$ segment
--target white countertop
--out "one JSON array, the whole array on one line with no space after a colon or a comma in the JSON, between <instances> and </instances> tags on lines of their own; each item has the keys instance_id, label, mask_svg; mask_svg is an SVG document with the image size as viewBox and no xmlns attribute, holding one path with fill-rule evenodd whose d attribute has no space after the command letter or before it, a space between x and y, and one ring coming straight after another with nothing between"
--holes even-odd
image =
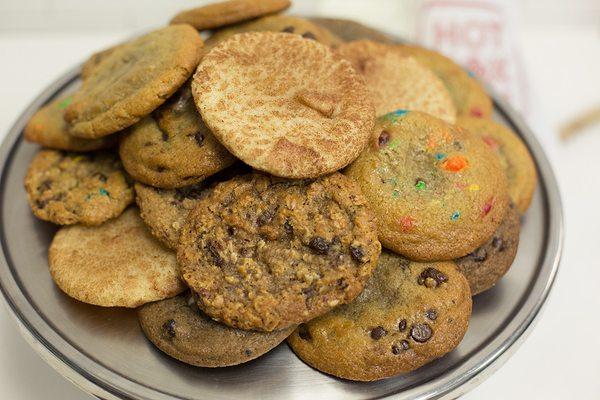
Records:
<instances>
[{"instance_id":1,"label":"white countertop","mask_svg":"<svg viewBox=\"0 0 600 400\"><path fill-rule=\"evenodd\" d=\"M594 252L600 238L600 157L600 124L562 144L556 139L558 126L575 113L600 103L600 40L598 31L591 28L549 30L523 30L519 39L529 79L533 114L526 117L549 153L561 187L565 212L566 238L563 257L558 277L542 316L530 336L516 353L503 367L464 398L469 399L563 399L568 398L583 399L600 398L600 298L598 286L600 279L600 262ZM42 89L65 71L94 51L128 36L129 32L85 34L0 34L0 140L23 109ZM44 398L87 400L91 398L69 383L37 356L21 337L4 307L0 306L0 399L20 400Z\"/></svg>"}]
</instances>

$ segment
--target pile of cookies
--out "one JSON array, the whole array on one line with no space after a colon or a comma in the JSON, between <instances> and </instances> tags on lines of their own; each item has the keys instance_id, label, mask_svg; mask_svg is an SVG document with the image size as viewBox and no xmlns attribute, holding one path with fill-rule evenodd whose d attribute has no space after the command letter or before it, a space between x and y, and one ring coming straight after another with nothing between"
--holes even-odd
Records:
<instances>
[{"instance_id":1,"label":"pile of cookies","mask_svg":"<svg viewBox=\"0 0 600 400\"><path fill-rule=\"evenodd\" d=\"M318 370L347 379L370 382L413 370L455 349L467 331L473 296L492 287L510 267L518 246L520 216L527 210L536 184L535 167L526 147L510 129L491 120L492 102L479 83L466 71L443 55L415 46L394 44L382 34L350 21L319 19L310 20L279 14L290 5L288 0L235 0L184 11L173 18L170 25L95 54L82 66L82 84L74 93L50 101L32 117L24 132L25 138L44 147L32 160L25 182L30 207L37 218L60 225L48 252L51 277L62 291L80 301L104 307L139 307L140 326L148 339L169 356L199 367L221 367L243 363L263 355L285 340L300 359Z\"/></svg>"}]
</instances>

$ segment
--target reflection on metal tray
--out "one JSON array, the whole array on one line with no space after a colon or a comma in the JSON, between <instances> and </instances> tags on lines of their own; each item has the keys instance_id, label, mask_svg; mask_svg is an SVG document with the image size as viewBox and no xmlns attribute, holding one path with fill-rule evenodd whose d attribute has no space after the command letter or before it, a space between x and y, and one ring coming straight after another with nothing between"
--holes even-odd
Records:
<instances>
[{"instance_id":1,"label":"reflection on metal tray","mask_svg":"<svg viewBox=\"0 0 600 400\"><path fill-rule=\"evenodd\" d=\"M468 332L459 347L448 355L410 374L371 383L356 383L333 378L310 368L294 356L285 343L265 356L241 366L216 369L192 367L167 357L147 341L140 330L134 310L100 308L72 300L55 287L48 272L46 253L56 227L33 218L29 209L22 183L28 164L38 147L23 142L21 132L29 117L45 102L74 88L78 83L79 66L68 72L40 95L24 112L14 125L0 148L0 287L11 312L29 343L60 373L88 392L105 399L129 398L136 399L221 399L244 398L282 399L291 398L331 399L358 399L391 396L402 399L456 398L477 384L505 361L527 334L546 299L557 271L562 242L562 212L556 181L542 149L525 123L506 103L495 96L495 117L513 128L527 143L537 163L539 184L530 209L524 218L518 254L511 270L494 289L476 297Z\"/></svg>"}]
</instances>

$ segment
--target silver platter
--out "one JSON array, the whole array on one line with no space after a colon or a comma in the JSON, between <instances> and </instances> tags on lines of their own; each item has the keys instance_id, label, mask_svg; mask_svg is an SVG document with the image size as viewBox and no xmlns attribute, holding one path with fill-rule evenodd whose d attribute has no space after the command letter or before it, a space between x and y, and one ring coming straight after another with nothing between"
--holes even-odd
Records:
<instances>
[{"instance_id":1,"label":"silver platter","mask_svg":"<svg viewBox=\"0 0 600 400\"><path fill-rule=\"evenodd\" d=\"M226 399L244 398L278 399L299 398L324 399L362 399L392 396L399 399L445 399L456 398L478 384L510 356L531 330L552 286L558 267L562 244L562 209L556 180L542 148L520 116L498 97L494 98L496 118L513 128L528 145L537 163L539 182L531 207L524 218L518 255L511 270L495 288L475 298L473 313L468 332L458 348L448 355L410 374L372 383L357 383L336 379L311 369L294 356L285 343L263 357L242 366L214 369L192 367L167 357L146 340L139 328L134 310L100 308L72 300L55 287L48 273L46 253L56 227L33 218L27 203L23 180L28 164L39 147L23 142L22 129L33 113L45 103L78 85L80 68L76 67L52 84L26 109L13 126L0 148L0 290L24 337L43 358L68 379L84 390L103 399Z\"/></svg>"}]
</instances>

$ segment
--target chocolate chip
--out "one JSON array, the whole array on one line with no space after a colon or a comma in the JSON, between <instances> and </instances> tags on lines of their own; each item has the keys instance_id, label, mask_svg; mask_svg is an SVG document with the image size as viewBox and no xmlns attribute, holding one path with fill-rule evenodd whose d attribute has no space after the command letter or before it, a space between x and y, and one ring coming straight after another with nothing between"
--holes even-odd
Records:
<instances>
[{"instance_id":1,"label":"chocolate chip","mask_svg":"<svg viewBox=\"0 0 600 400\"><path fill-rule=\"evenodd\" d=\"M485 248L481 247L472 252L469 256L475 261L478 262L482 262L486 260L487 258L487 252Z\"/></svg>"},{"instance_id":2,"label":"chocolate chip","mask_svg":"<svg viewBox=\"0 0 600 400\"><path fill-rule=\"evenodd\" d=\"M430 309L425 312L425 316L432 321L437 319L437 311L433 309Z\"/></svg>"},{"instance_id":3,"label":"chocolate chip","mask_svg":"<svg viewBox=\"0 0 600 400\"><path fill-rule=\"evenodd\" d=\"M189 186L175 189L175 199L179 201L183 201L185 199L189 199L196 200L200 199L203 193L202 185L193 185Z\"/></svg>"},{"instance_id":4,"label":"chocolate chip","mask_svg":"<svg viewBox=\"0 0 600 400\"><path fill-rule=\"evenodd\" d=\"M273 219L275 213L274 210L269 209L269 210L264 211L257 219L257 225L260 226L266 225L268 223Z\"/></svg>"},{"instance_id":5,"label":"chocolate chip","mask_svg":"<svg viewBox=\"0 0 600 400\"><path fill-rule=\"evenodd\" d=\"M365 253L363 249L361 247L357 246L350 246L350 251L353 258L357 261L362 263L366 262L365 257Z\"/></svg>"},{"instance_id":6,"label":"chocolate chip","mask_svg":"<svg viewBox=\"0 0 600 400\"><path fill-rule=\"evenodd\" d=\"M284 28L281 32L289 33L293 33L295 29L294 26L288 26Z\"/></svg>"},{"instance_id":7,"label":"chocolate chip","mask_svg":"<svg viewBox=\"0 0 600 400\"><path fill-rule=\"evenodd\" d=\"M400 267L404 270L410 266L410 261L406 259L400 259L399 264Z\"/></svg>"},{"instance_id":8,"label":"chocolate chip","mask_svg":"<svg viewBox=\"0 0 600 400\"><path fill-rule=\"evenodd\" d=\"M430 339L432 335L432 329L428 324L424 323L422 324L415 324L411 327L410 334L413 340L420 343L424 343Z\"/></svg>"},{"instance_id":9,"label":"chocolate chip","mask_svg":"<svg viewBox=\"0 0 600 400\"><path fill-rule=\"evenodd\" d=\"M48 201L46 200L39 200L39 199L35 201L35 203L37 208L42 209L47 205Z\"/></svg>"},{"instance_id":10,"label":"chocolate chip","mask_svg":"<svg viewBox=\"0 0 600 400\"><path fill-rule=\"evenodd\" d=\"M387 332L383 327L379 326L373 328L370 333L371 338L375 340L378 340L387 334Z\"/></svg>"},{"instance_id":11,"label":"chocolate chip","mask_svg":"<svg viewBox=\"0 0 600 400\"><path fill-rule=\"evenodd\" d=\"M401 352L409 349L410 347L409 341L403 340L397 345L393 345L392 348L392 353L396 355L400 354Z\"/></svg>"},{"instance_id":12,"label":"chocolate chip","mask_svg":"<svg viewBox=\"0 0 600 400\"><path fill-rule=\"evenodd\" d=\"M310 287L303 289L302 292L307 299L309 299L313 297L317 294L317 291L315 287L314 286L310 286Z\"/></svg>"},{"instance_id":13,"label":"chocolate chip","mask_svg":"<svg viewBox=\"0 0 600 400\"><path fill-rule=\"evenodd\" d=\"M215 264L220 267L223 266L224 262L223 258L219 255L218 247L215 242L211 240L207 244L206 248L205 248L212 257Z\"/></svg>"},{"instance_id":14,"label":"chocolate chip","mask_svg":"<svg viewBox=\"0 0 600 400\"><path fill-rule=\"evenodd\" d=\"M311 341L312 339L312 337L306 325L305 324L301 324L298 328L298 334L300 338L307 341Z\"/></svg>"},{"instance_id":15,"label":"chocolate chip","mask_svg":"<svg viewBox=\"0 0 600 400\"><path fill-rule=\"evenodd\" d=\"M310 240L309 245L313 250L315 253L324 255L328 253L329 249L329 245L325 239L319 236L315 236Z\"/></svg>"},{"instance_id":16,"label":"chocolate chip","mask_svg":"<svg viewBox=\"0 0 600 400\"><path fill-rule=\"evenodd\" d=\"M228 225L227 230L229 236L233 236L235 233L235 227L231 226L229 226Z\"/></svg>"},{"instance_id":17,"label":"chocolate chip","mask_svg":"<svg viewBox=\"0 0 600 400\"><path fill-rule=\"evenodd\" d=\"M165 330L169 337L169 338L173 338L176 336L175 327L175 321L172 319L168 319L162 326L164 330Z\"/></svg>"},{"instance_id":18,"label":"chocolate chip","mask_svg":"<svg viewBox=\"0 0 600 400\"><path fill-rule=\"evenodd\" d=\"M418 279L418 285L424 285L429 288L432 288L438 286L443 283L448 281L448 277L440 271L434 268L429 267L423 270Z\"/></svg>"},{"instance_id":19,"label":"chocolate chip","mask_svg":"<svg viewBox=\"0 0 600 400\"><path fill-rule=\"evenodd\" d=\"M389 142L390 136L389 132L385 131L382 131L378 139L378 143L379 147L383 147L384 146Z\"/></svg>"},{"instance_id":20,"label":"chocolate chip","mask_svg":"<svg viewBox=\"0 0 600 400\"><path fill-rule=\"evenodd\" d=\"M197 132L194 136L194 138L199 146L202 146L205 138L204 134L201 132Z\"/></svg>"},{"instance_id":21,"label":"chocolate chip","mask_svg":"<svg viewBox=\"0 0 600 400\"><path fill-rule=\"evenodd\" d=\"M293 234L293 227L289 219L285 219L287 220L285 221L283 227L286 234L291 235Z\"/></svg>"},{"instance_id":22,"label":"chocolate chip","mask_svg":"<svg viewBox=\"0 0 600 400\"><path fill-rule=\"evenodd\" d=\"M51 187L51 181L47 179L48 180L44 180L38 187L37 190L41 192L47 190L49 190Z\"/></svg>"},{"instance_id":23,"label":"chocolate chip","mask_svg":"<svg viewBox=\"0 0 600 400\"><path fill-rule=\"evenodd\" d=\"M244 353L245 353L246 356L250 356L252 355L252 351L249 349L245 349Z\"/></svg>"},{"instance_id":24,"label":"chocolate chip","mask_svg":"<svg viewBox=\"0 0 600 400\"><path fill-rule=\"evenodd\" d=\"M163 141L167 141L169 140L169 136L167 132L162 131L162 133L161 137Z\"/></svg>"},{"instance_id":25,"label":"chocolate chip","mask_svg":"<svg viewBox=\"0 0 600 400\"><path fill-rule=\"evenodd\" d=\"M100 172L97 172L92 175L92 177L99 179L102 183L107 182L108 178L106 175Z\"/></svg>"},{"instance_id":26,"label":"chocolate chip","mask_svg":"<svg viewBox=\"0 0 600 400\"><path fill-rule=\"evenodd\" d=\"M462 144L458 141L454 141L453 144L454 148L458 150L462 150L463 148Z\"/></svg>"},{"instance_id":27,"label":"chocolate chip","mask_svg":"<svg viewBox=\"0 0 600 400\"><path fill-rule=\"evenodd\" d=\"M312 40L316 40L316 37L312 32L308 31L310 32L306 32L303 34L302 35L303 38Z\"/></svg>"},{"instance_id":28,"label":"chocolate chip","mask_svg":"<svg viewBox=\"0 0 600 400\"><path fill-rule=\"evenodd\" d=\"M345 280L344 278L339 278L336 283L339 288L343 290L344 289L348 287L349 285Z\"/></svg>"},{"instance_id":29,"label":"chocolate chip","mask_svg":"<svg viewBox=\"0 0 600 400\"><path fill-rule=\"evenodd\" d=\"M161 173L167 170L167 168L163 166L158 166L154 169L158 172Z\"/></svg>"},{"instance_id":30,"label":"chocolate chip","mask_svg":"<svg viewBox=\"0 0 600 400\"><path fill-rule=\"evenodd\" d=\"M492 241L492 246L500 252L504 251L506 247L505 248L505 243L502 238L498 237L494 237Z\"/></svg>"},{"instance_id":31,"label":"chocolate chip","mask_svg":"<svg viewBox=\"0 0 600 400\"><path fill-rule=\"evenodd\" d=\"M398 328L399 326L399 331L401 331L401 332L405 330L407 326L407 322L406 319L402 319L399 323Z\"/></svg>"}]
</instances>

